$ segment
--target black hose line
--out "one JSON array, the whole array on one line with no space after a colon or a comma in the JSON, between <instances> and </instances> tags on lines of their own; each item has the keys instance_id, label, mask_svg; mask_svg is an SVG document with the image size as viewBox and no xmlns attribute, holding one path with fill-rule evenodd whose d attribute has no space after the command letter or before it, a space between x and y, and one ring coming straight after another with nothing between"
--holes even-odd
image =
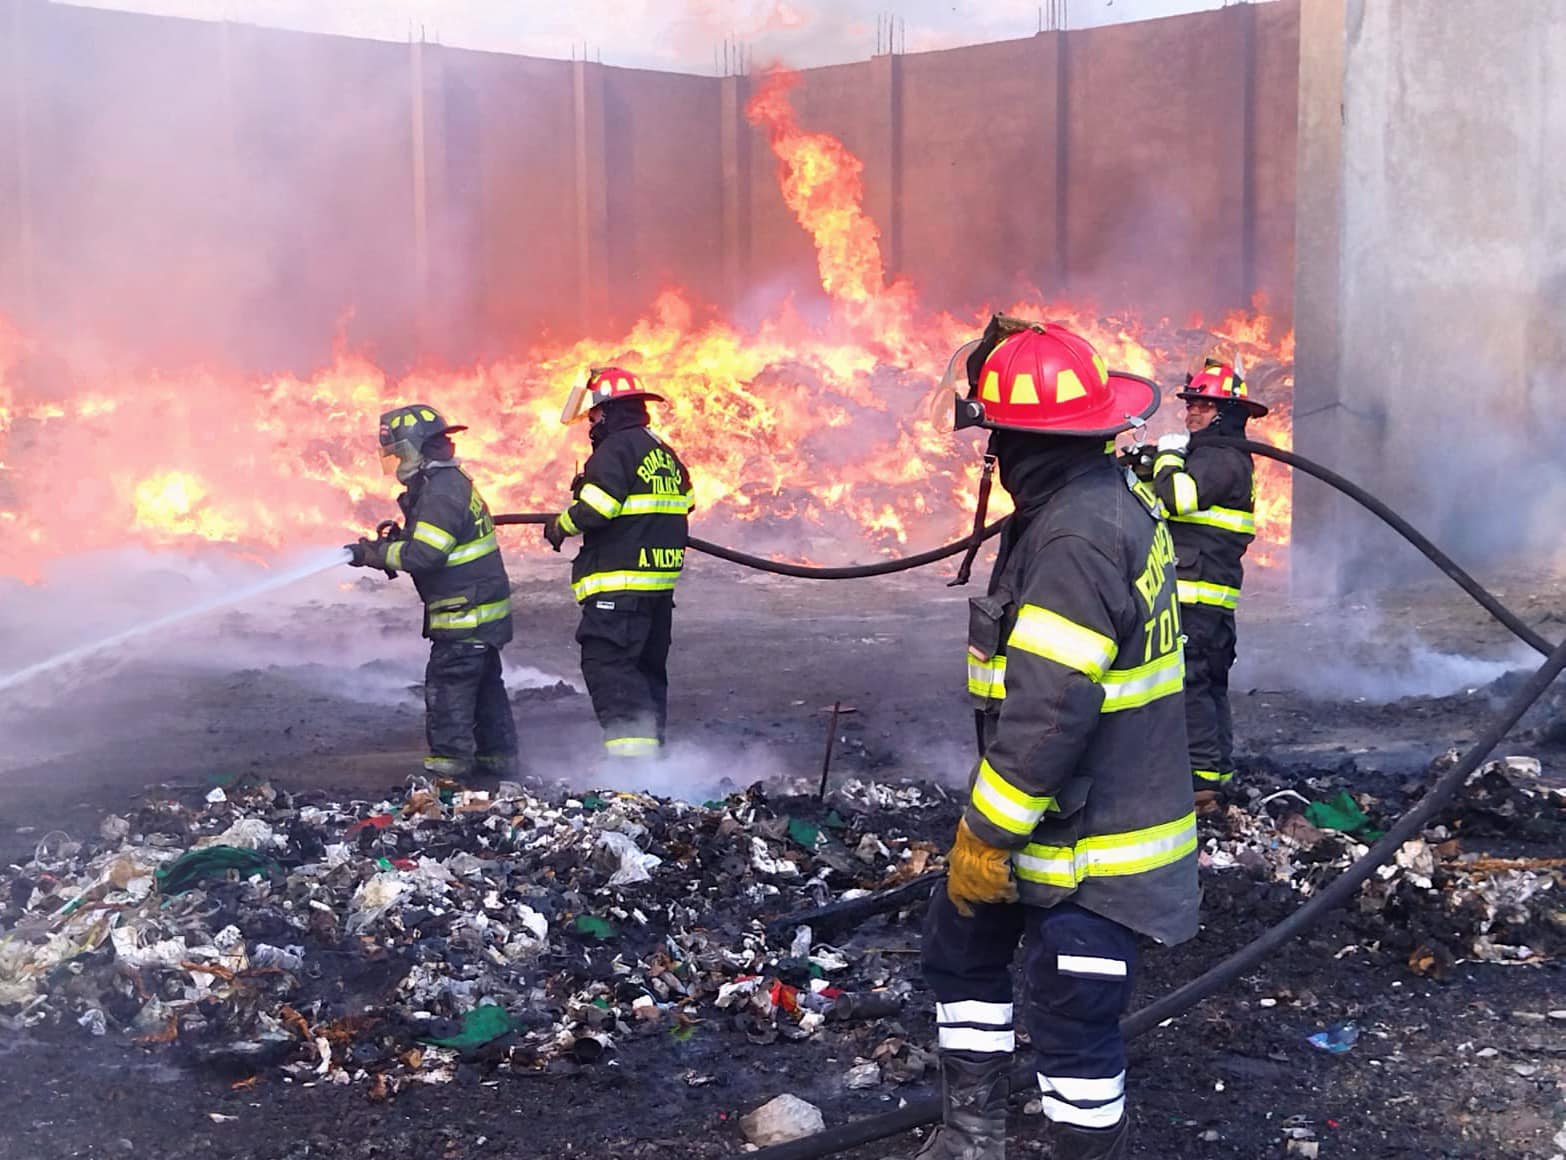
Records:
<instances>
[{"instance_id":1,"label":"black hose line","mask_svg":"<svg viewBox=\"0 0 1566 1160\"><path fill-rule=\"evenodd\" d=\"M1270 458L1317 478L1352 499L1383 520L1453 580L1509 631L1542 655L1548 655L1554 647L1414 527L1375 496L1335 472L1293 452L1249 439L1218 437L1211 441ZM803 579L830 580L869 578L917 568L954 556L998 533L1010 517L1004 517L986 526L976 539L971 535L930 551L866 565L814 566L774 561L692 537L687 540L688 546L708 555L757 570ZM495 525L545 524L555 517L552 513L514 513L494 516Z\"/></svg>"},{"instance_id":2,"label":"black hose line","mask_svg":"<svg viewBox=\"0 0 1566 1160\"><path fill-rule=\"evenodd\" d=\"M1276 460L1316 478L1351 498L1383 520L1461 587L1498 621L1520 639L1542 655L1549 655L1555 646L1519 618L1427 538L1375 496L1340 475L1293 452L1248 439L1229 437L1217 437L1207 441L1215 444L1231 446Z\"/></svg>"},{"instance_id":3,"label":"black hose line","mask_svg":"<svg viewBox=\"0 0 1566 1160\"><path fill-rule=\"evenodd\" d=\"M1327 913L1349 901L1357 889L1409 839L1417 835L1481 764L1566 667L1566 645L1563 641L1509 701L1459 761L1430 787L1426 793L1366 854L1284 920L1194 980L1130 1015L1121 1024L1127 1038L1138 1036L1191 1007L1264 960L1272 952L1322 919ZM943 1111L940 1097L928 1097L882 1115L869 1117L808 1137L743 1154L746 1160L815 1160L940 1120ZM1013 1090L1027 1090L1036 1082L1034 1068L1020 1065L1012 1075Z\"/></svg>"},{"instance_id":4,"label":"black hose line","mask_svg":"<svg viewBox=\"0 0 1566 1160\"><path fill-rule=\"evenodd\" d=\"M708 555L753 569L803 579L826 580L858 579L890 574L922 567L961 553L976 541L971 535L952 543L913 556L884 560L872 564L836 566L813 566L776 561L746 553L694 537L687 538L687 546ZM492 521L498 526L546 523L556 517L549 513L517 513L496 515ZM1007 516L984 527L977 542L986 541L1003 529Z\"/></svg>"},{"instance_id":5,"label":"black hose line","mask_svg":"<svg viewBox=\"0 0 1566 1160\"><path fill-rule=\"evenodd\" d=\"M1281 922L1197 978L1127 1017L1121 1027L1127 1038L1138 1036L1208 997L1349 900L1361 885L1434 817L1566 667L1566 643L1553 645L1519 618L1441 550L1375 496L1336 473L1293 452L1248 439L1220 437L1212 441L1271 458L1323 481L1375 514L1407 540L1511 632L1548 659L1517 692L1465 754L1361 859ZM805 1138L747 1153L747 1160L814 1160L911 1130L942 1118L941 1099L932 1097ZM920 567L955 555L995 535L1007 521L1002 518L976 534L918 555L866 565L822 567L776 562L691 537L687 545L706 554L754 569L805 579L849 579L883 575ZM496 515L496 525L543 524L555 517L547 512ZM1014 1089L1025 1090L1033 1084L1033 1069L1022 1065L1012 1075Z\"/></svg>"}]
</instances>

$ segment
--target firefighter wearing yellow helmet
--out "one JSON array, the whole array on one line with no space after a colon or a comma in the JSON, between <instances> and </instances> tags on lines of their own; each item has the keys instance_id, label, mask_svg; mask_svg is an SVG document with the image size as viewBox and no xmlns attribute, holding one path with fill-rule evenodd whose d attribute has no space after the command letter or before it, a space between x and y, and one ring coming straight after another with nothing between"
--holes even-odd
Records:
<instances>
[{"instance_id":1,"label":"firefighter wearing yellow helmet","mask_svg":"<svg viewBox=\"0 0 1566 1160\"><path fill-rule=\"evenodd\" d=\"M571 505L543 528L544 537L557 552L567 539L581 534L584 541L572 567L572 588L583 614L575 637L581 647L582 672L611 758L643 758L658 754L666 739L668 689L667 660L671 642L675 586L683 569L693 489L688 471L672 448L650 430L646 402L663 398L645 389L634 374L618 367L592 368L585 382L573 390L561 419L568 423L587 416L592 453L573 484Z\"/></svg>"},{"instance_id":2,"label":"firefighter wearing yellow helmet","mask_svg":"<svg viewBox=\"0 0 1566 1160\"><path fill-rule=\"evenodd\" d=\"M918 1155L925 1160L999 1160L1004 1156L1009 1078L1015 1037L1011 962L1021 941L1027 1000L1022 1012L1035 1050L1044 1114L1056 1160L1108 1160L1129 1155L1125 1092L1126 1053L1118 1022L1130 996L1139 935L1177 944L1197 930L1196 830L1184 734L1180 626L1171 535L1148 488L1129 486L1112 458L1112 435L1141 424L1158 407L1158 388L1140 377L1110 370L1087 340L1058 324L997 318L965 355L966 396L957 398L957 427L984 426L1016 513L1004 529L986 595L971 600L967 679L980 726L981 753L949 857L947 887L931 899L922 949L924 977L935 994L944 1101L943 1124Z\"/></svg>"},{"instance_id":3,"label":"firefighter wearing yellow helmet","mask_svg":"<svg viewBox=\"0 0 1566 1160\"><path fill-rule=\"evenodd\" d=\"M510 586L487 505L456 457L451 435L467 428L447 423L439 411L423 403L388 410L380 419L379 445L383 469L406 486L397 501L405 519L402 526L387 520L384 535L349 545L350 565L409 573L424 605L423 635L432 642L425 683L427 752L423 767L432 774L462 779L476 774L491 779L517 775L517 732L502 677L501 647L511 640Z\"/></svg>"}]
</instances>

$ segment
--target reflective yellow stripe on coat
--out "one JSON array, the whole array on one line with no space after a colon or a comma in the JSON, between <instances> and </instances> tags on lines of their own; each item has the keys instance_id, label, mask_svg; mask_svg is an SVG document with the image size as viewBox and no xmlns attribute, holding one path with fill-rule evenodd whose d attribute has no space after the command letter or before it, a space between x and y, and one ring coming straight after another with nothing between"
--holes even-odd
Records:
<instances>
[{"instance_id":1,"label":"reflective yellow stripe on coat","mask_svg":"<svg viewBox=\"0 0 1566 1160\"><path fill-rule=\"evenodd\" d=\"M1084 838L1073 847L1051 846L1032 842L1012 855L1013 871L1019 879L1072 890L1086 878L1125 876L1151 871L1172 864L1193 853L1197 846L1196 815L1192 812L1179 819L1156 826L1114 834L1096 835Z\"/></svg>"},{"instance_id":2,"label":"reflective yellow stripe on coat","mask_svg":"<svg viewBox=\"0 0 1566 1160\"><path fill-rule=\"evenodd\" d=\"M492 532L483 537L454 547L448 555L446 563L448 567L461 565L472 562L498 550L498 544L495 533Z\"/></svg>"},{"instance_id":3,"label":"reflective yellow stripe on coat","mask_svg":"<svg viewBox=\"0 0 1566 1160\"><path fill-rule=\"evenodd\" d=\"M432 631L450 631L473 630L484 624L500 620L510 614L510 599L474 606L458 611L430 611L429 616L429 626Z\"/></svg>"},{"instance_id":4,"label":"reflective yellow stripe on coat","mask_svg":"<svg viewBox=\"0 0 1566 1160\"><path fill-rule=\"evenodd\" d=\"M625 591L665 591L674 589L681 573L677 571L616 571L590 574L573 583L573 593L578 602L598 593Z\"/></svg>"},{"instance_id":5,"label":"reflective yellow stripe on coat","mask_svg":"<svg viewBox=\"0 0 1566 1160\"><path fill-rule=\"evenodd\" d=\"M1005 699L1005 687L1006 656L1003 654L987 659L978 658L970 651L967 658L968 672L968 687L970 694L978 697L996 700Z\"/></svg>"},{"instance_id":6,"label":"reflective yellow stripe on coat","mask_svg":"<svg viewBox=\"0 0 1566 1160\"><path fill-rule=\"evenodd\" d=\"M1236 609L1240 595L1240 589L1208 582L1181 579L1176 582L1179 602L1183 604L1196 604L1213 606L1231 610Z\"/></svg>"},{"instance_id":7,"label":"reflective yellow stripe on coat","mask_svg":"<svg viewBox=\"0 0 1566 1160\"><path fill-rule=\"evenodd\" d=\"M1107 671L1102 682L1104 698L1101 708L1102 713L1116 712L1145 706L1163 697L1183 693L1185 668L1182 650L1176 651L1132 669Z\"/></svg>"},{"instance_id":8,"label":"reflective yellow stripe on coat","mask_svg":"<svg viewBox=\"0 0 1566 1160\"><path fill-rule=\"evenodd\" d=\"M1054 798L1048 796L1030 795L1010 783L985 759L981 759L970 796L971 802L978 812L997 827L1009 833L1023 835L1031 833L1047 810L1058 807Z\"/></svg>"},{"instance_id":9,"label":"reflective yellow stripe on coat","mask_svg":"<svg viewBox=\"0 0 1566 1160\"><path fill-rule=\"evenodd\" d=\"M1172 522L1184 523L1209 527L1244 535L1254 535L1256 530L1254 513L1249 511L1214 506L1210 508L1191 511L1169 517Z\"/></svg>"},{"instance_id":10,"label":"reflective yellow stripe on coat","mask_svg":"<svg viewBox=\"0 0 1566 1160\"><path fill-rule=\"evenodd\" d=\"M1112 639L1052 611L1030 604L1023 604L1017 613L1017 620L1007 644L1007 651L1020 650L1054 661L1082 673L1097 683L1101 680L1116 656L1119 647Z\"/></svg>"}]
</instances>

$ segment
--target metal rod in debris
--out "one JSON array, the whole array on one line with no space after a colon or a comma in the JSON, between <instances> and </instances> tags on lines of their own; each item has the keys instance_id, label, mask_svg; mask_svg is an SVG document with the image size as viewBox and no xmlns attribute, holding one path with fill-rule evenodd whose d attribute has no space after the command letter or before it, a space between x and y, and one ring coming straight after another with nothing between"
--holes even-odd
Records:
<instances>
[{"instance_id":1,"label":"metal rod in debris","mask_svg":"<svg viewBox=\"0 0 1566 1160\"><path fill-rule=\"evenodd\" d=\"M824 800L827 791L830 767L832 758L838 721L841 710L841 701L833 703L827 735L825 752L818 795L818 800Z\"/></svg>"}]
</instances>

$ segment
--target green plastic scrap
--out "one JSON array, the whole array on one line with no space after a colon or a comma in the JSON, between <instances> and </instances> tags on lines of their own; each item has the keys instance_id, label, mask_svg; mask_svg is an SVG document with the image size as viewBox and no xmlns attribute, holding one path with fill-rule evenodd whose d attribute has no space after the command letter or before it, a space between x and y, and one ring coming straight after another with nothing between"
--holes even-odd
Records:
<instances>
[{"instance_id":1,"label":"green plastic scrap","mask_svg":"<svg viewBox=\"0 0 1566 1160\"><path fill-rule=\"evenodd\" d=\"M1319 829L1334 830L1371 840L1381 837L1384 831L1374 828L1353 797L1346 791L1340 790L1331 800L1308 803L1304 813L1307 821Z\"/></svg>"},{"instance_id":2,"label":"green plastic scrap","mask_svg":"<svg viewBox=\"0 0 1566 1160\"><path fill-rule=\"evenodd\" d=\"M807 851L815 851L821 840L820 827L798 818L790 818L787 827L787 836Z\"/></svg>"},{"instance_id":3,"label":"green plastic scrap","mask_svg":"<svg viewBox=\"0 0 1566 1160\"><path fill-rule=\"evenodd\" d=\"M583 795L582 802L582 807L585 812L596 812L606 809L609 803L603 798L596 794L590 794Z\"/></svg>"},{"instance_id":4,"label":"green plastic scrap","mask_svg":"<svg viewBox=\"0 0 1566 1160\"><path fill-rule=\"evenodd\" d=\"M574 919L572 927L575 931L601 941L606 941L615 937L616 932L614 926L605 919L589 914L579 914Z\"/></svg>"},{"instance_id":5,"label":"green plastic scrap","mask_svg":"<svg viewBox=\"0 0 1566 1160\"><path fill-rule=\"evenodd\" d=\"M163 894L180 894L208 879L225 877L230 871L237 871L242 878L269 873L274 864L271 859L255 850L223 845L215 845L188 851L170 864L157 870L155 876L158 888Z\"/></svg>"},{"instance_id":6,"label":"green plastic scrap","mask_svg":"<svg viewBox=\"0 0 1566 1160\"><path fill-rule=\"evenodd\" d=\"M473 1050L525 1026L524 1022L514 1018L500 1006L487 1004L476 1007L463 1016L462 1030L457 1034L442 1038L424 1038L419 1041L425 1044L462 1051Z\"/></svg>"}]
</instances>

